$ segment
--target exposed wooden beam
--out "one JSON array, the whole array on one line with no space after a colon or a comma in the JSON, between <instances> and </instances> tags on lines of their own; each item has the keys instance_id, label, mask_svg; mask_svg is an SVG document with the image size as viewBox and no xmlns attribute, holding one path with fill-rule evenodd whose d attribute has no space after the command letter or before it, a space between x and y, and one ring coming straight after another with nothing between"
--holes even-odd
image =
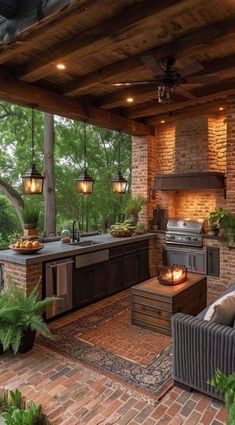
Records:
<instances>
[{"instance_id":1,"label":"exposed wooden beam","mask_svg":"<svg viewBox=\"0 0 235 425\"><path fill-rule=\"evenodd\" d=\"M171 54L177 57L181 55L190 57L192 48L194 48L194 55L196 52L195 47L197 47L198 52L202 53L208 49L208 42L218 46L227 37L235 34L235 14L233 13L227 20L214 23L206 27L194 31L182 37L177 38L173 41L152 49L144 51L140 54L128 58L108 65L89 74L64 84L62 89L64 93L73 96L75 96L96 86L103 82L114 81L121 78L128 72L142 68L143 68L143 64L141 57L145 55L153 55L157 58L160 59L168 54Z\"/></svg>"},{"instance_id":2,"label":"exposed wooden beam","mask_svg":"<svg viewBox=\"0 0 235 425\"><path fill-rule=\"evenodd\" d=\"M163 114L152 117L147 120L150 125L155 126L169 122L175 121L177 119L182 119L205 114L209 115L212 114L221 114L225 113L226 109L225 101L223 100L219 100L221 101L214 101L208 102L202 105L193 106L179 111L174 111L170 113L172 114ZM221 107L225 108L221 111L220 109Z\"/></svg>"},{"instance_id":3,"label":"exposed wooden beam","mask_svg":"<svg viewBox=\"0 0 235 425\"><path fill-rule=\"evenodd\" d=\"M104 45L111 44L116 36L120 37L121 33L126 36L126 32L145 20L156 15L162 16L166 9L181 4L185 6L193 0L157 0L144 0L139 3L134 4L117 15L100 23L94 27L88 29L61 43L43 55L44 57L29 61L29 63L23 64L16 69L16 76L24 81L33 82L55 73L55 64L59 61L65 62L70 60L75 55L81 58L89 56L92 52L96 52L99 48L103 48Z\"/></svg>"},{"instance_id":4,"label":"exposed wooden beam","mask_svg":"<svg viewBox=\"0 0 235 425\"><path fill-rule=\"evenodd\" d=\"M166 105L160 105L156 102L151 102L140 105L134 107L128 108L125 115L130 118L135 119L143 117L148 117L152 115L159 115L163 113L171 113L171 111L178 110L188 106L195 105L202 103L206 101L219 99L226 95L235 93L235 77L226 80L220 84L214 84L198 88L191 91L192 94L197 97L197 99L188 101L182 100L174 103L174 96L171 103Z\"/></svg>"},{"instance_id":5,"label":"exposed wooden beam","mask_svg":"<svg viewBox=\"0 0 235 425\"><path fill-rule=\"evenodd\" d=\"M32 106L33 103L40 110L69 118L77 120L86 120L92 124L103 127L116 130L120 129L127 133L134 135L143 135L154 134L154 130L152 127L143 124L104 110L87 105L82 104L73 99L68 98L49 91L12 78L6 70L2 70L0 73L0 99L10 102L27 106Z\"/></svg>"}]
</instances>

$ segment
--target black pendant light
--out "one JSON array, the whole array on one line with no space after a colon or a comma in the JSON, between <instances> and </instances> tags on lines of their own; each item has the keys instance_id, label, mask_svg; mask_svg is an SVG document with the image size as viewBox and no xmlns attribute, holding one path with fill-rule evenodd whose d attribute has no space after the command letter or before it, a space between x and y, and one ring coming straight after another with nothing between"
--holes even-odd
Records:
<instances>
[{"instance_id":1,"label":"black pendant light","mask_svg":"<svg viewBox=\"0 0 235 425\"><path fill-rule=\"evenodd\" d=\"M112 178L111 182L112 184L112 192L115 194L125 194L127 190L127 186L128 182L124 177L121 172L120 167L120 141L121 143L120 137L120 133L119 131L118 157L118 172L116 176Z\"/></svg>"},{"instance_id":2,"label":"black pendant light","mask_svg":"<svg viewBox=\"0 0 235 425\"><path fill-rule=\"evenodd\" d=\"M84 164L85 162L84 170L76 181L77 192L84 195L92 194L93 190L94 181L96 181L91 177L89 176L87 168L87 141L86 126L86 122L84 122L84 135L83 139L84 153Z\"/></svg>"},{"instance_id":3,"label":"black pendant light","mask_svg":"<svg viewBox=\"0 0 235 425\"><path fill-rule=\"evenodd\" d=\"M32 155L32 165L31 170L30 170L23 175L21 176L22 180L23 189L24 193L29 195L38 194L42 194L43 190L44 176L38 171L37 171L35 163L35 148L34 144L35 140L35 112L33 107L32 109L32 119L31 123L32 127L32 145L31 149Z\"/></svg>"}]
</instances>

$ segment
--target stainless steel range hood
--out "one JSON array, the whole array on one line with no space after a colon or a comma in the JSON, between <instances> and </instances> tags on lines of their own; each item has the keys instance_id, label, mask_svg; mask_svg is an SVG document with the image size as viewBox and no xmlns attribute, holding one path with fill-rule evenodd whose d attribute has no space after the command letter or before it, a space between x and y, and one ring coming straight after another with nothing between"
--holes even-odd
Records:
<instances>
[{"instance_id":1,"label":"stainless steel range hood","mask_svg":"<svg viewBox=\"0 0 235 425\"><path fill-rule=\"evenodd\" d=\"M180 173L157 175L154 182L154 190L169 191L188 190L192 190L215 189L213 190L221 189L225 189L225 177L224 173L214 172L197 172L195 173Z\"/></svg>"}]
</instances>

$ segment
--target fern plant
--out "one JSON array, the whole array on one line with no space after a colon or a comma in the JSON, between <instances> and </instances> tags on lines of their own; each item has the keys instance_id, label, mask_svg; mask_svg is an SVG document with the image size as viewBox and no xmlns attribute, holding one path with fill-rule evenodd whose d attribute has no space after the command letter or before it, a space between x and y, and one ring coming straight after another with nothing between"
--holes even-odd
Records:
<instances>
[{"instance_id":1,"label":"fern plant","mask_svg":"<svg viewBox=\"0 0 235 425\"><path fill-rule=\"evenodd\" d=\"M16 388L16 390L10 392L10 398L5 393L2 397L4 400L3 408L1 410L0 414L4 420L5 425L40 425L42 422L42 413L41 406L31 402L26 409L21 408L23 404L22 401L22 397L20 392Z\"/></svg>"},{"instance_id":2,"label":"fern plant","mask_svg":"<svg viewBox=\"0 0 235 425\"><path fill-rule=\"evenodd\" d=\"M209 383L217 389L217 390L222 392L225 396L225 407L228 415L227 424L228 425L234 425L235 423L235 373L233 373L227 376L217 369L213 378Z\"/></svg>"},{"instance_id":3,"label":"fern plant","mask_svg":"<svg viewBox=\"0 0 235 425\"><path fill-rule=\"evenodd\" d=\"M36 332L47 338L52 338L52 335L43 319L42 314L46 307L52 303L58 301L58 297L49 297L43 300L39 300L38 289L37 285L28 296L25 296L24 292L11 281L8 288L0 293L0 343L2 344L4 351L10 347L12 348L15 353L18 351L21 343L24 332L29 328L34 332Z\"/></svg>"}]
</instances>

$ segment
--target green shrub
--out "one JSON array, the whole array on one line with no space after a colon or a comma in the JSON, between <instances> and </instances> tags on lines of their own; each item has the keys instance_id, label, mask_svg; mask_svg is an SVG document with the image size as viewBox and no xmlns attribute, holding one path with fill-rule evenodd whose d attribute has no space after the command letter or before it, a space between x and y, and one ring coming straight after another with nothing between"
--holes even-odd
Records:
<instances>
[{"instance_id":1,"label":"green shrub","mask_svg":"<svg viewBox=\"0 0 235 425\"><path fill-rule=\"evenodd\" d=\"M209 383L217 390L223 393L225 397L225 405L228 416L227 423L227 425L234 425L235 423L235 373L233 373L227 376L217 369L213 378Z\"/></svg>"},{"instance_id":2,"label":"green shrub","mask_svg":"<svg viewBox=\"0 0 235 425\"><path fill-rule=\"evenodd\" d=\"M23 408L23 403L21 394L17 389L9 392L9 397L6 391L0 397L0 416L3 418L6 425L39 425L43 424L42 410L40 405L36 405L34 402L29 403L28 408Z\"/></svg>"}]
</instances>

